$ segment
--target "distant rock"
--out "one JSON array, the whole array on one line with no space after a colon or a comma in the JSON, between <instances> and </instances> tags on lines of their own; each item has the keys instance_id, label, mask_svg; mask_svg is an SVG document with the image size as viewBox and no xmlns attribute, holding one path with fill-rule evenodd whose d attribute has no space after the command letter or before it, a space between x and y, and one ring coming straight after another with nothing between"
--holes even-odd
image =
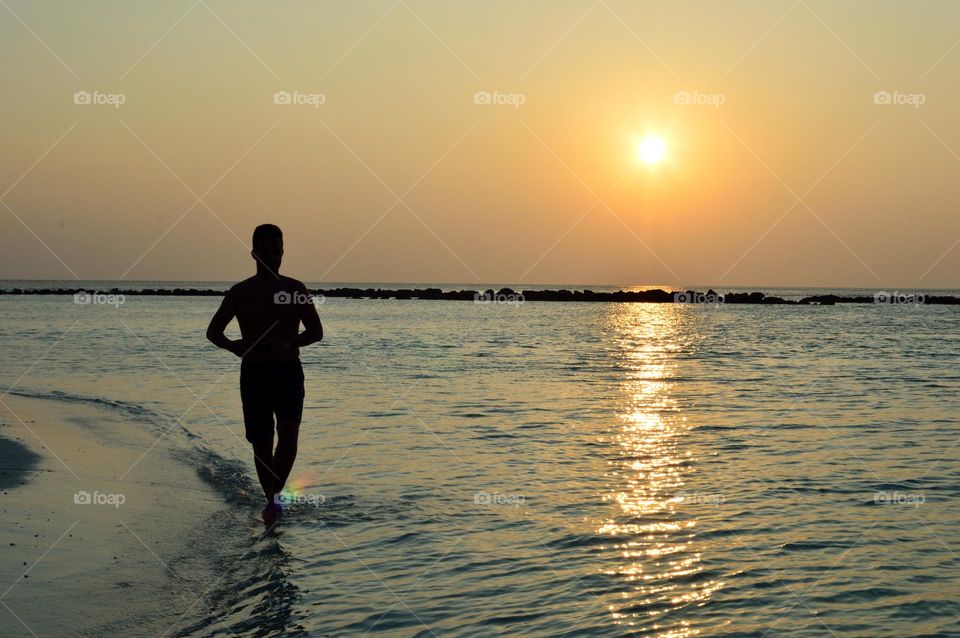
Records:
<instances>
[{"instance_id":1,"label":"distant rock","mask_svg":"<svg viewBox=\"0 0 960 638\"><path fill-rule=\"evenodd\" d=\"M365 289L342 287L334 289L317 289L312 293L328 298L473 301L482 300L515 300L551 302L660 303L797 305L874 304L889 305L872 296L855 295L841 296L831 294L807 296L797 301L767 295L762 292L734 292L722 293L710 289L704 293L692 290L682 291L667 291L660 289L633 291L598 292L591 290L517 290L507 287L498 290L488 289L484 291L468 290L443 291L439 288L413 289ZM208 289L176 288L170 289L122 289L115 287L108 290L73 288L0 289L0 295L49 295L72 296L78 293L123 295L128 297L145 296L223 296L223 291ZM960 305L960 298L952 296L914 294L909 297L921 299L918 303L929 305Z\"/></svg>"}]
</instances>

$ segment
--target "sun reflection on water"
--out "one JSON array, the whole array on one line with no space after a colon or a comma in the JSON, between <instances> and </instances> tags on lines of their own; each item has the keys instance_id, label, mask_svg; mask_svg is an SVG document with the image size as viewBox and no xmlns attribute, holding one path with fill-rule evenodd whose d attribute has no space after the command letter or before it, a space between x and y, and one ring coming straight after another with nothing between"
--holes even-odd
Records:
<instances>
[{"instance_id":1,"label":"sun reflection on water","mask_svg":"<svg viewBox=\"0 0 960 638\"><path fill-rule=\"evenodd\" d=\"M616 507L610 518L600 523L596 532L613 538L612 544L603 548L605 558L616 566L604 570L605 574L618 580L618 595L607 607L615 622L660 637L688 637L701 633L690 622L677 618L678 610L705 603L722 584L703 575L702 556L696 538L694 512L683 510L685 480L692 471L694 459L684 443L688 427L677 403L670 394L676 371L676 357L690 342L688 321L671 306L624 305L615 309L610 318L610 336L616 346L622 378L617 409L618 420L610 441L614 451L607 470L608 490L602 497Z\"/></svg>"}]
</instances>

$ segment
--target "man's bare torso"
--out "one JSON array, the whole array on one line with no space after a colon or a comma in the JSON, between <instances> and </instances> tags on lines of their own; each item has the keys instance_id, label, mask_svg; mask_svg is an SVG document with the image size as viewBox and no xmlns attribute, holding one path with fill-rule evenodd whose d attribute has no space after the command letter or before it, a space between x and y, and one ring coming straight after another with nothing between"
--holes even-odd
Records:
<instances>
[{"instance_id":1,"label":"man's bare torso","mask_svg":"<svg viewBox=\"0 0 960 638\"><path fill-rule=\"evenodd\" d=\"M299 350L294 342L298 334L300 323L299 304L310 302L303 298L307 293L304 284L290 277L254 276L235 285L228 291L227 296L235 313L241 332L246 352L243 360L253 362L273 362L299 359Z\"/></svg>"}]
</instances>

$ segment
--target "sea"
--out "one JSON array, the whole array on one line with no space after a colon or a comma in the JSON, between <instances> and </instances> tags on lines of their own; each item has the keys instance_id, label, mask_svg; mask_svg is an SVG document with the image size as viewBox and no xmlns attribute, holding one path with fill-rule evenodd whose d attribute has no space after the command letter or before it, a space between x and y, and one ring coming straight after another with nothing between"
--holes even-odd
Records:
<instances>
[{"instance_id":1,"label":"sea","mask_svg":"<svg viewBox=\"0 0 960 638\"><path fill-rule=\"evenodd\" d=\"M79 303L71 296L0 295L0 387L14 394L89 404L137 416L129 427L149 428L183 455L237 516L229 520L197 521L204 540L191 547L217 565L206 583L190 582L204 600L169 630L175 636L646 636L668 638L695 636L960 636L960 306L924 305L922 295L958 292L762 289L789 299L814 294L914 293L884 303L826 306L526 302L519 297L492 302L325 298L317 302L326 337L301 351L307 389L298 454L287 492L289 506L275 534L264 534L251 449L244 439L238 386L239 358L208 343L203 335L219 297L130 296ZM224 282L3 282L1 288L225 288ZM507 284L321 284L309 287L495 289Z\"/></svg>"}]
</instances>

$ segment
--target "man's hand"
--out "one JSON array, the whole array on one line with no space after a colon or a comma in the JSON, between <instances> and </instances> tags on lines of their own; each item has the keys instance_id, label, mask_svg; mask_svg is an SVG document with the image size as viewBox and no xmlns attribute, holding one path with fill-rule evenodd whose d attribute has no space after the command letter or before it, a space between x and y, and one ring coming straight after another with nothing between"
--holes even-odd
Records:
<instances>
[{"instance_id":1,"label":"man's hand","mask_svg":"<svg viewBox=\"0 0 960 638\"><path fill-rule=\"evenodd\" d=\"M305 327L305 331L297 336L295 340L294 345L301 348L322 340L323 336L323 330L321 322L319 318L315 304L312 301L309 303L298 304L298 317ZM301 293L305 295L309 298L310 294L306 287L300 284L302 288Z\"/></svg>"},{"instance_id":2,"label":"man's hand","mask_svg":"<svg viewBox=\"0 0 960 638\"><path fill-rule=\"evenodd\" d=\"M226 348L227 349L238 357L243 357L246 353L248 348L243 340L239 338L239 340L230 341Z\"/></svg>"},{"instance_id":3,"label":"man's hand","mask_svg":"<svg viewBox=\"0 0 960 638\"><path fill-rule=\"evenodd\" d=\"M219 308L211 320L206 332L207 339L217 346L233 353L238 357L242 357L245 353L246 349L243 340L230 340L223 334L226 327L235 316L235 311L232 298L231 291L228 291L224 297Z\"/></svg>"},{"instance_id":4,"label":"man's hand","mask_svg":"<svg viewBox=\"0 0 960 638\"><path fill-rule=\"evenodd\" d=\"M263 350L270 352L284 352L296 346L293 339L283 337L267 338L263 343Z\"/></svg>"}]
</instances>

